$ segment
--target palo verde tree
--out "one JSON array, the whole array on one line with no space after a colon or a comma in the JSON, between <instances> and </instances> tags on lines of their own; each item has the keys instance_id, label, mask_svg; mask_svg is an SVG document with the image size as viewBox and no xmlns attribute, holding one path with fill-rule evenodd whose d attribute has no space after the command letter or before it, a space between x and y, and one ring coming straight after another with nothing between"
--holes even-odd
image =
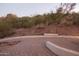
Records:
<instances>
[{"instance_id":1,"label":"palo verde tree","mask_svg":"<svg viewBox=\"0 0 79 59\"><path fill-rule=\"evenodd\" d=\"M74 9L74 7L75 7L76 3L61 3L58 9L57 9L57 15L56 16L57 16L56 22L59 24L59 23L62 23L63 22L63 23L68 20L67 19L69 19L69 17L72 18L70 16L71 11ZM66 19L64 20L64 19ZM69 17L68 17L69 16Z\"/></svg>"}]
</instances>

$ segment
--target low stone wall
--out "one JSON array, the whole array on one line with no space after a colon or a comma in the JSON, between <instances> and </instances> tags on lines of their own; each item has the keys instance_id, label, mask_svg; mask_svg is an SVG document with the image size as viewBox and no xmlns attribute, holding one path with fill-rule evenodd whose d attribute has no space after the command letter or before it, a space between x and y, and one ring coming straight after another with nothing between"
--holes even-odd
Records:
<instances>
[{"instance_id":1,"label":"low stone wall","mask_svg":"<svg viewBox=\"0 0 79 59\"><path fill-rule=\"evenodd\" d=\"M46 47L50 50L57 55L62 56L79 56L79 52L65 48L59 46L52 43L48 41L46 43Z\"/></svg>"},{"instance_id":2,"label":"low stone wall","mask_svg":"<svg viewBox=\"0 0 79 59\"><path fill-rule=\"evenodd\" d=\"M44 36L58 36L58 34L54 34L48 33L44 33Z\"/></svg>"}]
</instances>

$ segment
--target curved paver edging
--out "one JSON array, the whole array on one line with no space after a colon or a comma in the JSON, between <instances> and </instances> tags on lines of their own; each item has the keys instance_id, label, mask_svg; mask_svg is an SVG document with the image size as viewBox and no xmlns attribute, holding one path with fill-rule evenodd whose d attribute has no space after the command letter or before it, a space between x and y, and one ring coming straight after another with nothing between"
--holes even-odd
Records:
<instances>
[{"instance_id":1,"label":"curved paver edging","mask_svg":"<svg viewBox=\"0 0 79 59\"><path fill-rule=\"evenodd\" d=\"M46 43L46 47L50 50L56 54L60 56L79 56L79 52L65 48L59 46L48 41Z\"/></svg>"}]
</instances>

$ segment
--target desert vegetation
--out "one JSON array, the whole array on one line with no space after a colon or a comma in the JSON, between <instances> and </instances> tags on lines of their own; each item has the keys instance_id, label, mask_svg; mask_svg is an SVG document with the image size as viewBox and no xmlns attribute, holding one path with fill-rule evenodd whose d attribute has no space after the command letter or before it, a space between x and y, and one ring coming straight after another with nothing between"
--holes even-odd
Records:
<instances>
[{"instance_id":1,"label":"desert vegetation","mask_svg":"<svg viewBox=\"0 0 79 59\"><path fill-rule=\"evenodd\" d=\"M58 25L63 26L61 25L68 26L72 26L70 25L79 26L79 13L74 12L70 12L75 8L73 7L77 4L73 3L63 3L65 4L60 4L60 6L57 10L55 14L53 11L47 14L39 15L31 16L33 17L27 16L23 17L19 17L16 15L11 14L7 14L7 16L5 17L0 17L0 38L2 38L8 36L9 36L15 33L14 29L25 28L31 28L36 26L38 28L43 28L44 26L48 26L54 24L54 25Z\"/></svg>"}]
</instances>

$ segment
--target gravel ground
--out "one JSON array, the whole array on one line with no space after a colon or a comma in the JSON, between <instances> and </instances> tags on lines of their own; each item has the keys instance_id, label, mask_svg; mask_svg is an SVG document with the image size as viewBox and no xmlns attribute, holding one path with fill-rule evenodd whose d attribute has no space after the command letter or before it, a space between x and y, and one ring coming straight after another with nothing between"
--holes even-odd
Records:
<instances>
[{"instance_id":1,"label":"gravel ground","mask_svg":"<svg viewBox=\"0 0 79 59\"><path fill-rule=\"evenodd\" d=\"M15 38L7 40L0 41L0 55L5 56L56 56L56 54L52 52L48 49L46 48L45 43L47 41L51 41L51 42L59 45L60 46L74 50L79 51L79 42L78 44L79 40L79 39L74 40L76 39L65 38L51 37L29 37L25 38L27 37L23 37L21 38Z\"/></svg>"}]
</instances>

